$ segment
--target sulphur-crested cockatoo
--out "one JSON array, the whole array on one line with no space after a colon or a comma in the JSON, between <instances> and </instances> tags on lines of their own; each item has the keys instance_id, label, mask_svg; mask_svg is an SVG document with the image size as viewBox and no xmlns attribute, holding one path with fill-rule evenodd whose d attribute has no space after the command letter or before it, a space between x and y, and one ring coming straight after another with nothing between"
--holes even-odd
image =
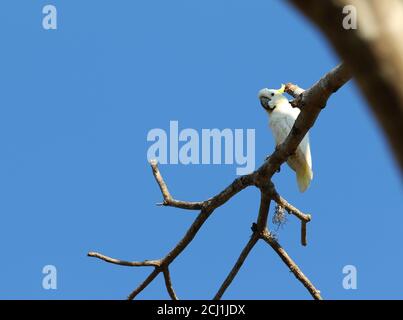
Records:
<instances>
[{"instance_id":1,"label":"sulphur-crested cockatoo","mask_svg":"<svg viewBox=\"0 0 403 320\"><path fill-rule=\"evenodd\" d=\"M258 96L263 107L267 112L269 116L269 125L275 139L276 145L280 145L286 138L290 132L300 112L299 108L293 108L286 97L283 95L285 87L283 84L281 89L276 90L267 88L260 90ZM303 192L307 189L313 177L311 155L308 132L298 147L295 153L288 158L287 163L296 173L297 182L300 191Z\"/></svg>"}]
</instances>

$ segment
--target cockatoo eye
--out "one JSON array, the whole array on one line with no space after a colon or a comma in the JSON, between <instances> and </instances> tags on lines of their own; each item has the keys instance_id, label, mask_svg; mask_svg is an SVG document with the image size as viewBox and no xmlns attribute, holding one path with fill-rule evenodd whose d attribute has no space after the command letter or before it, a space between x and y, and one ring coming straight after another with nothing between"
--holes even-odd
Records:
<instances>
[{"instance_id":1,"label":"cockatoo eye","mask_svg":"<svg viewBox=\"0 0 403 320\"><path fill-rule=\"evenodd\" d=\"M274 93L271 93L272 98L274 95Z\"/></svg>"}]
</instances>

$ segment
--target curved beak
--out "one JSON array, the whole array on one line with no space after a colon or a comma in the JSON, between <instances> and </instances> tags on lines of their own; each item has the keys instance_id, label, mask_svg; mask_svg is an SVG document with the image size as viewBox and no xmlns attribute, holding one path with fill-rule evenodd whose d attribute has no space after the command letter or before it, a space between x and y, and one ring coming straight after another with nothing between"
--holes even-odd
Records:
<instances>
[{"instance_id":1,"label":"curved beak","mask_svg":"<svg viewBox=\"0 0 403 320\"><path fill-rule=\"evenodd\" d=\"M267 111L271 111L271 108L269 106L270 99L266 97L261 97L260 100L260 102L263 108Z\"/></svg>"}]
</instances>

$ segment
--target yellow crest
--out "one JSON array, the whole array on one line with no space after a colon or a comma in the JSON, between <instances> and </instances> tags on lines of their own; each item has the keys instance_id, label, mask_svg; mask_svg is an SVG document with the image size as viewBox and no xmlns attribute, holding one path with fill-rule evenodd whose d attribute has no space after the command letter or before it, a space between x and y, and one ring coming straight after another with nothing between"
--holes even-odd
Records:
<instances>
[{"instance_id":1,"label":"yellow crest","mask_svg":"<svg viewBox=\"0 0 403 320\"><path fill-rule=\"evenodd\" d=\"M282 84L280 89L277 90L277 94L283 94L285 91L285 86L286 85Z\"/></svg>"}]
</instances>

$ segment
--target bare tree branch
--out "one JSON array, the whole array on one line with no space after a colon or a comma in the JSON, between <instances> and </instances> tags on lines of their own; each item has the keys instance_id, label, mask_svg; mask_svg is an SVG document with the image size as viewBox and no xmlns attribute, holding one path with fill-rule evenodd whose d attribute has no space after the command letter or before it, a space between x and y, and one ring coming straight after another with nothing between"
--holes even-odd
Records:
<instances>
[{"instance_id":1,"label":"bare tree branch","mask_svg":"<svg viewBox=\"0 0 403 320\"><path fill-rule=\"evenodd\" d=\"M265 188L261 188L261 196L259 210L257 221L257 229L259 230L263 230L266 228L267 224L268 217L271 199L267 187L263 187Z\"/></svg>"},{"instance_id":2,"label":"bare tree branch","mask_svg":"<svg viewBox=\"0 0 403 320\"><path fill-rule=\"evenodd\" d=\"M301 221L301 244L304 246L308 245L307 244L307 222L303 221Z\"/></svg>"},{"instance_id":3,"label":"bare tree branch","mask_svg":"<svg viewBox=\"0 0 403 320\"><path fill-rule=\"evenodd\" d=\"M170 273L168 267L163 270L163 271L165 283L167 290L172 300L178 300L178 298L173 288L172 282L171 280Z\"/></svg>"},{"instance_id":4,"label":"bare tree branch","mask_svg":"<svg viewBox=\"0 0 403 320\"><path fill-rule=\"evenodd\" d=\"M224 281L216 294L213 299L215 300L219 300L223 297L222 296L226 290L232 282L245 261L250 252L253 248L257 242L259 238L257 234L253 232L253 234L248 242L242 251L234 266Z\"/></svg>"},{"instance_id":5,"label":"bare tree branch","mask_svg":"<svg viewBox=\"0 0 403 320\"><path fill-rule=\"evenodd\" d=\"M302 94L305 90L301 88L297 85L292 83L287 83L285 86L285 92L286 92L292 96L292 97L297 98Z\"/></svg>"},{"instance_id":6,"label":"bare tree branch","mask_svg":"<svg viewBox=\"0 0 403 320\"><path fill-rule=\"evenodd\" d=\"M162 177L158 168L157 162L155 160L151 160L150 163L154 177L160 188L164 201L161 205L168 206L176 207L178 208L192 210L200 210L203 206L203 202L191 202L181 201L173 199L163 178Z\"/></svg>"},{"instance_id":7,"label":"bare tree branch","mask_svg":"<svg viewBox=\"0 0 403 320\"><path fill-rule=\"evenodd\" d=\"M266 228L263 230L259 230L259 226L257 224L253 224L252 229L253 233L251 238L241 253L239 257L234 266L227 277L224 281L214 298L215 301L221 299L226 290L230 285L236 276L246 259L250 252L258 241L258 240L262 239L270 245L280 257L293 273L295 276L307 289L314 299L318 300L322 300L320 293L306 276L302 272L298 266L289 256L286 252L280 245L276 239L272 236ZM306 224L306 222L304 221L301 223Z\"/></svg>"},{"instance_id":8,"label":"bare tree branch","mask_svg":"<svg viewBox=\"0 0 403 320\"><path fill-rule=\"evenodd\" d=\"M274 186L274 184L271 184L269 188L271 197L278 205L282 207L290 214L292 214L301 220L301 244L304 246L308 245L307 244L307 223L311 221L311 215L303 213L297 208L290 204L283 198L279 195Z\"/></svg>"},{"instance_id":9,"label":"bare tree branch","mask_svg":"<svg viewBox=\"0 0 403 320\"><path fill-rule=\"evenodd\" d=\"M261 234L261 238L272 247L274 251L278 254L284 263L288 266L290 270L294 275L307 289L314 299L318 300L322 300L319 289L318 291L305 275L304 275L296 263L292 260L284 249L280 245L274 237L269 233L267 229Z\"/></svg>"},{"instance_id":10,"label":"bare tree branch","mask_svg":"<svg viewBox=\"0 0 403 320\"><path fill-rule=\"evenodd\" d=\"M213 210L223 204L227 201L233 196L245 188L249 186L254 185L254 178L253 174L243 176L234 180L228 187L218 194L212 198L205 201L199 202L191 202L181 201L173 199L168 190L168 188L158 168L158 164L155 160L151 160L150 164L152 168L153 174L159 186L164 199L162 205L175 207L183 209L195 210L206 209Z\"/></svg>"},{"instance_id":11,"label":"bare tree branch","mask_svg":"<svg viewBox=\"0 0 403 320\"><path fill-rule=\"evenodd\" d=\"M148 286L158 275L161 271L159 268L155 268L145 280L132 292L130 294L128 297L128 300L132 300Z\"/></svg>"},{"instance_id":12,"label":"bare tree branch","mask_svg":"<svg viewBox=\"0 0 403 320\"><path fill-rule=\"evenodd\" d=\"M288 0L317 25L351 69L354 76L371 109L382 128L388 140L401 169L403 169L403 144L401 140L403 133L403 46L402 40L403 26L403 2L399 0L380 1L376 0ZM343 21L349 11L342 11L347 5L356 9L357 28L347 29L343 25Z\"/></svg>"},{"instance_id":13,"label":"bare tree branch","mask_svg":"<svg viewBox=\"0 0 403 320\"><path fill-rule=\"evenodd\" d=\"M160 261L158 260L148 260L141 262L133 261L135 262L126 261L113 258L104 255L96 252L89 252L87 255L90 257L94 257L102 260L106 262L123 266L138 267L151 266L155 267L159 267L160 265Z\"/></svg>"},{"instance_id":14,"label":"bare tree branch","mask_svg":"<svg viewBox=\"0 0 403 320\"><path fill-rule=\"evenodd\" d=\"M311 215L303 213L297 208L290 204L283 198L279 195L274 186L274 184L271 184L270 189L270 195L275 202L282 207L286 209L289 213L294 215L299 219L302 221L307 223L307 222L311 221Z\"/></svg>"},{"instance_id":15,"label":"bare tree branch","mask_svg":"<svg viewBox=\"0 0 403 320\"><path fill-rule=\"evenodd\" d=\"M213 300L219 300L232 282L246 259L248 255L253 248L256 243L259 239L259 233L263 231L266 228L269 211L271 201L268 190L267 186L261 187L261 197L257 223L252 225L252 229L253 233L250 239L245 247L241 253L237 261L218 291Z\"/></svg>"},{"instance_id":16,"label":"bare tree branch","mask_svg":"<svg viewBox=\"0 0 403 320\"><path fill-rule=\"evenodd\" d=\"M256 222L253 226L253 235L241 253L236 263L225 280L214 298L219 300L230 285L250 252L258 240L262 239L269 243L295 275L304 285L315 299L321 299L319 292L306 277L276 241L272 238L267 230L267 225L270 203L272 199L285 208L289 213L294 215L300 219L302 224L301 236L303 245L306 245L306 223L311 220L311 216L303 213L289 203L278 194L272 182L271 178L288 157L293 154L303 138L315 122L320 112L326 104L328 97L350 79L350 74L347 68L342 64L327 74L308 90L304 91L295 85L289 84L287 89L296 96L294 104L302 110L286 140L280 145L276 149L260 168L250 174L242 176L236 179L222 191L210 199L200 202L189 202L176 200L172 197L166 184L159 170L156 162L151 161L152 172L161 191L164 201L162 205L191 210L201 210L198 215L183 237L171 251L163 259L140 262L129 262L110 258L98 253L89 253L88 255L112 263L129 266L154 266L155 270L129 295L128 299L133 299L153 281L159 273L163 272L167 289L172 299L178 299L173 289L168 268L171 263L178 257L194 238L204 223L216 209L224 204L242 190L250 186L254 186L260 189L261 193L259 212Z\"/></svg>"}]
</instances>

